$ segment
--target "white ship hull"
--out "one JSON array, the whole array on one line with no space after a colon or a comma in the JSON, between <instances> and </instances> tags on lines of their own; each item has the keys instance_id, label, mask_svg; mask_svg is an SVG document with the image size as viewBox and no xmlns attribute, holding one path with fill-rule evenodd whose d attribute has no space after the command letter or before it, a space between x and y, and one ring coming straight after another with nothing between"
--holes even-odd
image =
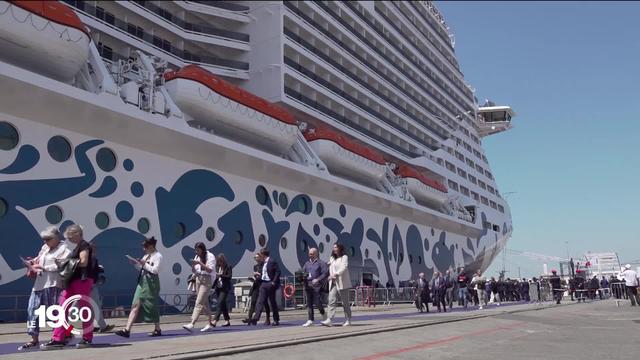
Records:
<instances>
[{"instance_id":1,"label":"white ship hull","mask_svg":"<svg viewBox=\"0 0 640 360\"><path fill-rule=\"evenodd\" d=\"M465 265L484 271L510 236L510 224L504 223L499 233L333 176L326 176L283 159L165 118L138 110L109 94L96 95L7 64L0 64L0 84L15 90L0 99L0 119L12 124L21 134L20 143L14 150L1 152L0 169L0 196L7 202L7 212L0 220L0 231L4 237L22 240L18 243L2 242L0 291L11 294L26 284L23 267L15 265L17 257L36 252L41 245L37 231L51 224L46 215L53 205L61 210L61 219L51 219L62 228L72 221L85 227L85 238L97 244L109 278L119 280L108 282L107 291L128 292L134 288L135 274L127 265L124 253L139 253L139 243L144 236L156 236L165 262L160 275L163 293L186 294L185 280L191 269L187 261L196 242L203 241L216 253L224 252L238 276L251 273L254 252L264 245L282 265L284 274L293 274L306 259L306 246L318 246L323 260L329 256L331 244L337 241L345 244L350 258L350 269L355 283L365 273L372 273L382 283L408 280L423 271L427 272ZM69 140L74 152L70 159L61 163L52 159L46 148L50 138L57 135ZM105 172L97 160L98 151L103 148L111 149L117 158L115 169ZM20 156L27 149L38 151L37 161L10 175L5 169L30 160ZM164 301L179 308L185 305L186 296L175 295ZM109 220L105 228L98 227L97 221L103 212ZM140 228L140 221L149 223L149 230L144 232ZM104 185L113 181L118 183L114 190ZM215 234L211 241L206 240L211 228ZM318 153L335 151L321 146ZM38 99L38 106L33 106L33 98Z\"/></svg>"}]
</instances>

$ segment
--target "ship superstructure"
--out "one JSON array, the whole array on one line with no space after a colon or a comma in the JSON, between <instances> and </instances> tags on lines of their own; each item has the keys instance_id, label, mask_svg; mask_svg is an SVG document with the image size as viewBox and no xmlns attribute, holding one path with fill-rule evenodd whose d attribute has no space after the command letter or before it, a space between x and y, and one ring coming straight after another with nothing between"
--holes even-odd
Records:
<instances>
[{"instance_id":1,"label":"ship superstructure","mask_svg":"<svg viewBox=\"0 0 640 360\"><path fill-rule=\"evenodd\" d=\"M52 223L63 228L74 221L85 225L86 238L97 244L109 278L127 278L124 254L137 251L139 239L155 234L167 262L163 270L163 289L169 294L181 294L196 241L207 241L214 253L225 252L237 274L250 273L253 251L267 246L289 275L303 265L308 247L319 247L321 257L328 257L332 242L345 243L355 281L370 273L382 283L405 281L423 271L429 273L464 265L470 270L485 270L513 232L508 204L500 195L482 146L482 138L511 128L512 108L489 103L479 106L456 61L453 37L437 9L429 2L359 2L85 1L41 2L12 1L0 3L0 82L8 92L0 101L0 231L3 235L0 289L4 294L26 286L18 258L38 251L38 230ZM122 292L132 285L125 281L109 284L111 291ZM177 307L184 305L184 296L176 295L163 301Z\"/></svg>"}]
</instances>

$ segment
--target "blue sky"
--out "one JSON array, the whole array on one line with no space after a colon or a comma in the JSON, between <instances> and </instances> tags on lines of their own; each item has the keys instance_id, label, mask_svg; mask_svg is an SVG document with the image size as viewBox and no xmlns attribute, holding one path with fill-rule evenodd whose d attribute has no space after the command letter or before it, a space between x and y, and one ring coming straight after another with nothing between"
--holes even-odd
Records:
<instances>
[{"instance_id":1,"label":"blue sky","mask_svg":"<svg viewBox=\"0 0 640 360\"><path fill-rule=\"evenodd\" d=\"M568 247L572 256L579 256L587 252L617 251L622 262L640 259L640 23L640 2L436 2L456 39L456 53L467 82L474 88L481 103L486 97L498 103L512 106L517 113L513 130L486 138L483 144L501 193L516 192L508 197L512 212L515 231L507 248L565 257ZM542 273L542 262L507 254L507 276L517 276L519 265L523 277ZM489 269L489 276L502 267L502 255Z\"/></svg>"}]
</instances>

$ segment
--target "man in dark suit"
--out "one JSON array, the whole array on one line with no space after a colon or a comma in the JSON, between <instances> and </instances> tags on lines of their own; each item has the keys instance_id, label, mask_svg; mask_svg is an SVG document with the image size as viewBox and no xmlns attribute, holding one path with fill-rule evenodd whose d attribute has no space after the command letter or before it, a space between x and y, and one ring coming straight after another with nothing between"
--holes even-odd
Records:
<instances>
[{"instance_id":1,"label":"man in dark suit","mask_svg":"<svg viewBox=\"0 0 640 360\"><path fill-rule=\"evenodd\" d=\"M260 285L262 282L262 270L264 263L263 259L260 253L256 253L254 258L255 258L256 263L253 268L254 274L249 278L253 283L249 293L250 301L251 301L249 309L247 318L242 320L244 323L248 323L253 317L259 297L259 293ZM266 318L265 325L270 325L270 307L268 303L264 303L264 309L266 313Z\"/></svg>"},{"instance_id":2,"label":"man in dark suit","mask_svg":"<svg viewBox=\"0 0 640 360\"><path fill-rule=\"evenodd\" d=\"M275 295L277 290L280 286L280 271L279 264L269 257L269 249L263 248L260 252L261 257L265 260L260 274L257 271L255 275L261 276L262 283L261 281L258 298L256 306L256 311L252 320L247 325L256 325L260 317L265 304L268 300L273 314L273 319L272 326L279 326L279 313Z\"/></svg>"},{"instance_id":3,"label":"man in dark suit","mask_svg":"<svg viewBox=\"0 0 640 360\"><path fill-rule=\"evenodd\" d=\"M416 298L415 303L417 308L421 313L424 312L424 307L426 307L426 311L429 312L428 301L429 303L429 285L424 273L420 273L418 278L415 283Z\"/></svg>"}]
</instances>

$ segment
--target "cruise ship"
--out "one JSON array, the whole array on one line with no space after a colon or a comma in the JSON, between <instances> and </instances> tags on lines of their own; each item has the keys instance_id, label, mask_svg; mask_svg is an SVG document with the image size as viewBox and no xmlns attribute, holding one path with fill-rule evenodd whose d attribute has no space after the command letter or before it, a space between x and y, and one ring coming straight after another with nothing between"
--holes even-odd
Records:
<instances>
[{"instance_id":1,"label":"cruise ship","mask_svg":"<svg viewBox=\"0 0 640 360\"><path fill-rule=\"evenodd\" d=\"M137 277L124 255L141 256L141 240L154 235L164 258L160 275L164 305L178 309L186 305L186 283L195 242L205 242L214 254L224 253L239 278L252 273L253 253L265 246L280 264L285 277L293 275L306 261L308 247L318 247L321 259L328 259L334 242L345 244L354 287L372 280L397 285L416 276L465 266L468 272L486 269L513 233L509 206L500 194L481 144L484 138L510 129L514 110L488 101L480 106L456 59L454 35L433 3L425 1L0 1L0 297L27 295L32 284L19 257L35 256L42 245L38 232L52 224L63 230L72 222L83 225L85 239L97 245L97 257L105 269L104 296L116 295L115 305L129 305Z\"/></svg>"}]
</instances>

